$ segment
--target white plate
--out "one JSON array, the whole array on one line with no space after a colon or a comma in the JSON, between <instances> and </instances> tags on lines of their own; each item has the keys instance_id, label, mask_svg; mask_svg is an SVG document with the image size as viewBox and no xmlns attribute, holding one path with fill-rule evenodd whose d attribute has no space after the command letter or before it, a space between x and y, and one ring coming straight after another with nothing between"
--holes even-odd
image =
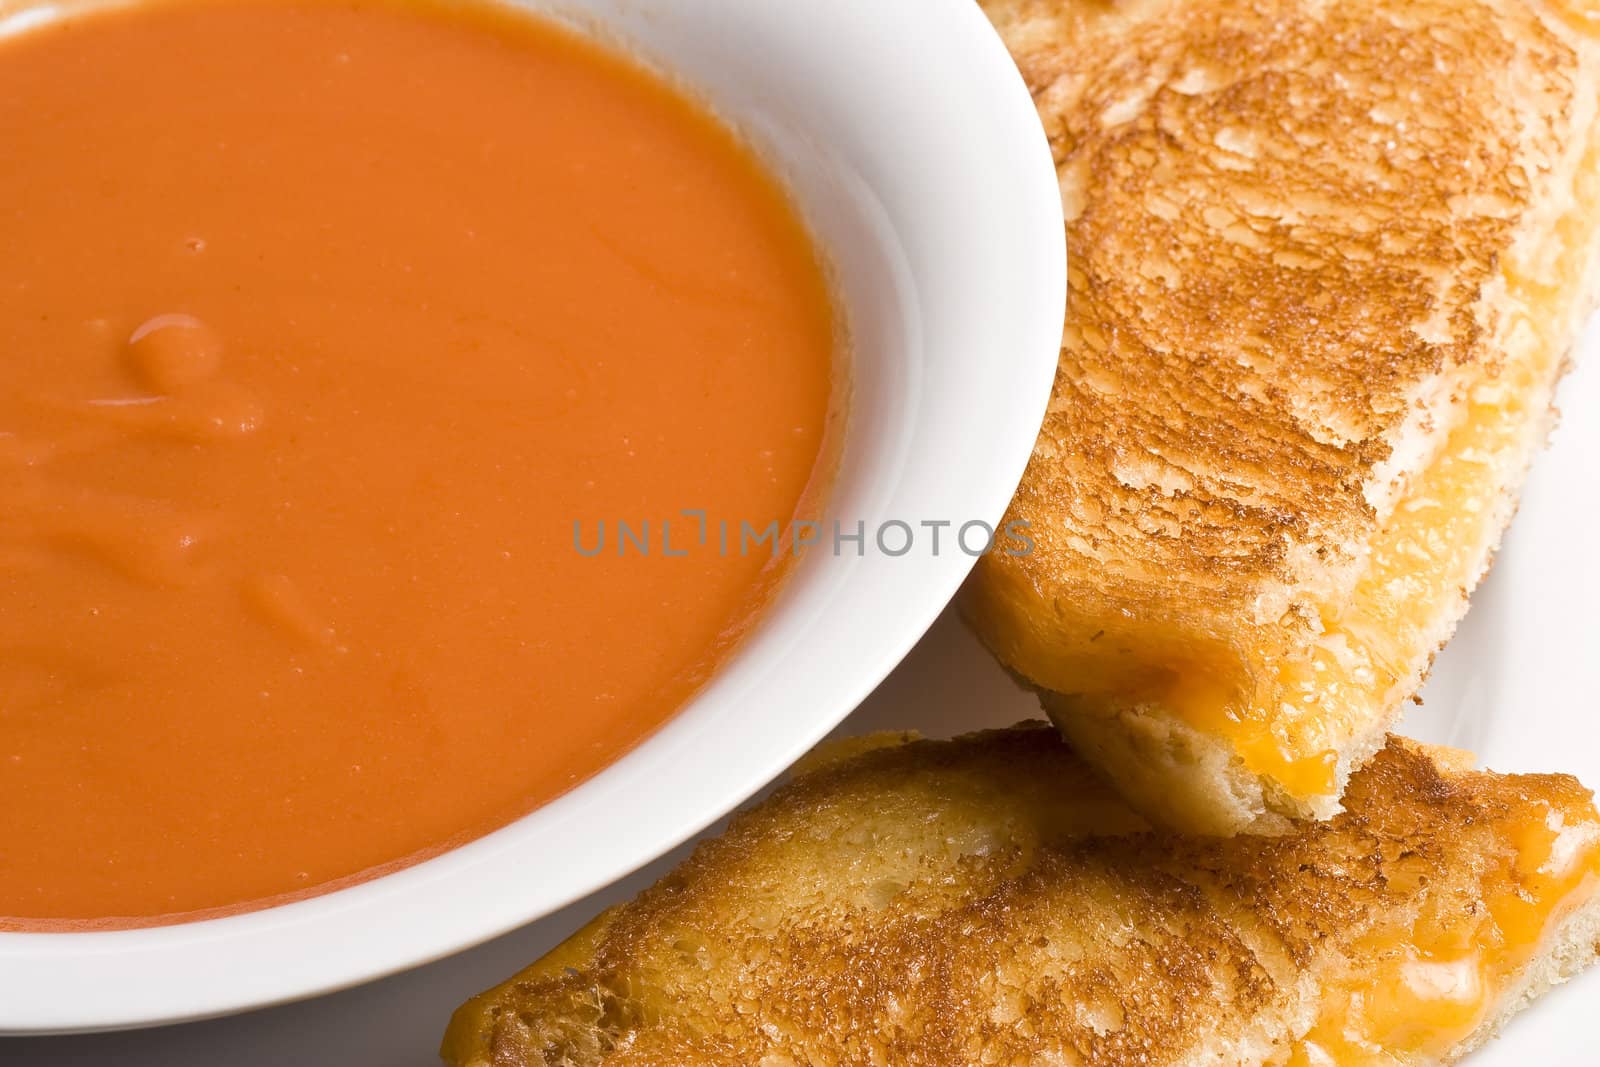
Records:
<instances>
[{"instance_id":1,"label":"white plate","mask_svg":"<svg viewBox=\"0 0 1600 1067\"><path fill-rule=\"evenodd\" d=\"M1563 386L1562 405L1568 413L1528 484L1520 515L1458 635L1438 661L1422 706L1408 717L1406 731L1431 741L1474 746L1487 766L1506 771L1568 771L1600 787L1600 635L1596 624L1600 574L1595 547L1600 534L1600 326L1592 326L1581 367ZM280 1067L284 1064L383 1064L387 1067L438 1067L433 1049L455 1004L504 978L553 946L603 907L628 898L666 871L687 848L537 924L452 959L357 990L239 1018L156 1031L88 1037L0 1041L0 1061L15 1067L58 1067L105 1063L128 1067ZM944 735L1036 716L1036 709L948 611L897 670L837 732L841 735L904 727ZM1600 971L1595 971L1546 996L1513 1021L1500 1038L1468 1060L1468 1067L1594 1067L1594 1007L1600 1000Z\"/></svg>"}]
</instances>

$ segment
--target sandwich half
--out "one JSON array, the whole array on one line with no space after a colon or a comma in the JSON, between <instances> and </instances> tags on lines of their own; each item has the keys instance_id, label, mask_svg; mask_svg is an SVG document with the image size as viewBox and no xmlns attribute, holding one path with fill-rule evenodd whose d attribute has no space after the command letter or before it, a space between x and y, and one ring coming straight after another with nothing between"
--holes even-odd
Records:
<instances>
[{"instance_id":1,"label":"sandwich half","mask_svg":"<svg viewBox=\"0 0 1600 1067\"><path fill-rule=\"evenodd\" d=\"M1505 776L1464 769L1457 754L1390 740L1352 780L1344 813L1278 837L1193 838L1147 827L1046 725L1031 725L941 743L882 737L812 765L636 900L608 911L543 960L457 1011L441 1050L451 1067L972 1067L990 1064L1070 1067L1422 1067L1452 1062L1491 1036L1517 1009L1594 960L1600 938L1600 824L1589 794L1568 776Z\"/></svg>"},{"instance_id":2,"label":"sandwich half","mask_svg":"<svg viewBox=\"0 0 1600 1067\"><path fill-rule=\"evenodd\" d=\"M1027 524L1033 551L986 556L963 594L964 615L1003 664L1042 693L1049 717L1149 817L1200 833L1279 832L1289 819L1331 817L1350 774L1375 753L1461 616L1513 512L1518 484L1551 425L1553 393L1600 280L1600 2L1542 0L985 0L984 6L1020 64L1053 144L1068 221L1070 307L1052 403L1008 520Z\"/></svg>"}]
</instances>

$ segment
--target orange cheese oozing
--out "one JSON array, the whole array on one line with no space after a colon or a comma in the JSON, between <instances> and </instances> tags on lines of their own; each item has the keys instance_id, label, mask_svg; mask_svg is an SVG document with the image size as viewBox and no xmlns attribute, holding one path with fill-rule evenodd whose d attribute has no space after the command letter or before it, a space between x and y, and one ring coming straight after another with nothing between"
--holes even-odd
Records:
<instances>
[{"instance_id":1,"label":"orange cheese oozing","mask_svg":"<svg viewBox=\"0 0 1600 1067\"><path fill-rule=\"evenodd\" d=\"M1357 955L1379 961L1343 982L1327 983L1317 1022L1292 1051L1284 1067L1401 1067L1408 1064L1438 1062L1479 1031L1558 923L1600 889L1600 845L1589 821L1568 827L1562 814L1550 807L1544 819L1531 819L1511 828L1514 856L1499 882L1485 887L1486 913L1476 922L1441 924L1420 921L1408 931L1383 930L1368 936Z\"/></svg>"},{"instance_id":2,"label":"orange cheese oozing","mask_svg":"<svg viewBox=\"0 0 1600 1067\"><path fill-rule=\"evenodd\" d=\"M781 188L724 126L654 76L557 28L493 7L289 0L169 2L64 11L0 39L0 262L0 799L0 928L135 924L301 896L411 862L510 821L596 772L665 720L704 683L773 592L784 566L768 550L663 556L658 522L687 508L759 525L792 519L825 475L840 332L817 252ZM652 555L616 553L616 521L654 524ZM603 521L613 540L592 559L574 550L574 522L591 545Z\"/></svg>"}]
</instances>

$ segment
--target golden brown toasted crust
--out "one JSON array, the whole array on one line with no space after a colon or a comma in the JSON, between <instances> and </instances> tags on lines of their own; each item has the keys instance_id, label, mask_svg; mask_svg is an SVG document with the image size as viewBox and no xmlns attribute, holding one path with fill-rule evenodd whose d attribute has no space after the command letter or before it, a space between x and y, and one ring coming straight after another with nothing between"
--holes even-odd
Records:
<instances>
[{"instance_id":1,"label":"golden brown toasted crust","mask_svg":"<svg viewBox=\"0 0 1600 1067\"><path fill-rule=\"evenodd\" d=\"M1528 4L1418 1L1124 4L992 1L986 5L1013 44L1046 119L1071 200L1072 319L1037 464L1024 484L1018 511L1068 517L1082 547L1054 538L1023 566L1054 569L1057 554L1087 554L1131 585L1150 583L1134 600L1166 595L1173 576L1231 608L1265 581L1299 582L1296 542L1346 557L1368 538L1379 517L1364 495L1412 408L1418 384L1460 363L1495 364L1483 296L1537 188L1523 169L1560 158L1576 57Z\"/></svg>"},{"instance_id":2,"label":"golden brown toasted crust","mask_svg":"<svg viewBox=\"0 0 1600 1067\"><path fill-rule=\"evenodd\" d=\"M1172 679L1208 679L1217 699L1268 731L1286 702L1279 665L1303 659L1336 621L1364 641L1376 694L1277 739L1290 762L1333 751L1340 759L1334 787L1379 744L1394 710L1415 688L1488 562L1531 449L1542 438L1560 365L1595 290L1599 184L1600 5L1510 0L982 0L1030 84L1055 151L1068 219L1069 318L1049 413L1007 521L1028 521L1035 551L982 559L964 598L967 617L1005 664L1042 689L1099 697L1085 733L1116 750L1115 719L1175 718L1208 730L1166 699ZM1434 554L1460 553L1418 598L1426 617L1401 637L1375 608L1351 603L1380 534L1467 414L1475 391L1506 371L1523 408L1499 458L1466 491L1482 519L1446 534ZM1197 793L1192 827L1220 832L1282 825L1264 814L1329 815L1338 791L1307 798L1292 784L1248 781L1213 799ZM1128 790L1153 818L1169 816L1147 791Z\"/></svg>"},{"instance_id":3,"label":"golden brown toasted crust","mask_svg":"<svg viewBox=\"0 0 1600 1067\"><path fill-rule=\"evenodd\" d=\"M633 902L608 912L557 953L458 1010L444 1044L445 1060L461 1067L822 1067L864 1064L940 1067L1014 1063L1109 1067L1272 1062L1313 1024L1321 978L1369 968L1373 932L1411 930L1421 922L1467 937L1484 918L1483 901L1510 884L1517 861L1514 827L1554 809L1573 825L1596 823L1587 793L1571 778L1442 771L1421 750L1394 741L1352 783L1347 814L1279 838L1191 839L1149 829L1094 778L1047 727L1033 725L945 742L912 742L828 763L784 787Z\"/></svg>"}]
</instances>

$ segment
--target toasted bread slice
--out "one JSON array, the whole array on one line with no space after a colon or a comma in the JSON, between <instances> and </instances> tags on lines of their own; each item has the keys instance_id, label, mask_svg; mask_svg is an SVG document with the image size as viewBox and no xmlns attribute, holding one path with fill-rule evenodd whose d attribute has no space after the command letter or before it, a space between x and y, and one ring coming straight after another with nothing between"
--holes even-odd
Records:
<instances>
[{"instance_id":1,"label":"toasted bread slice","mask_svg":"<svg viewBox=\"0 0 1600 1067\"><path fill-rule=\"evenodd\" d=\"M1594 959L1600 937L1600 822L1587 792L1567 776L1512 777L1465 770L1400 741L1390 742L1351 782L1346 812L1328 823L1304 823L1285 837L1192 838L1150 829L1042 723L945 742L894 743L823 762L747 813L636 901L609 911L550 956L456 1012L442 1054L455 1067L969 1067L973 1065L1391 1067L1445 1064L1487 1038L1512 1011Z\"/></svg>"},{"instance_id":2,"label":"toasted bread slice","mask_svg":"<svg viewBox=\"0 0 1600 1067\"><path fill-rule=\"evenodd\" d=\"M1033 552L986 556L963 594L964 614L1005 665L1046 694L1049 715L1151 817L1191 831L1279 831L1287 818L1331 816L1350 772L1374 753L1458 620L1510 517L1526 464L1549 430L1554 386L1600 280L1600 3L1472 0L984 0L1029 82L1054 147L1068 219L1070 310L1049 415L1007 521L1029 523Z\"/></svg>"}]
</instances>

